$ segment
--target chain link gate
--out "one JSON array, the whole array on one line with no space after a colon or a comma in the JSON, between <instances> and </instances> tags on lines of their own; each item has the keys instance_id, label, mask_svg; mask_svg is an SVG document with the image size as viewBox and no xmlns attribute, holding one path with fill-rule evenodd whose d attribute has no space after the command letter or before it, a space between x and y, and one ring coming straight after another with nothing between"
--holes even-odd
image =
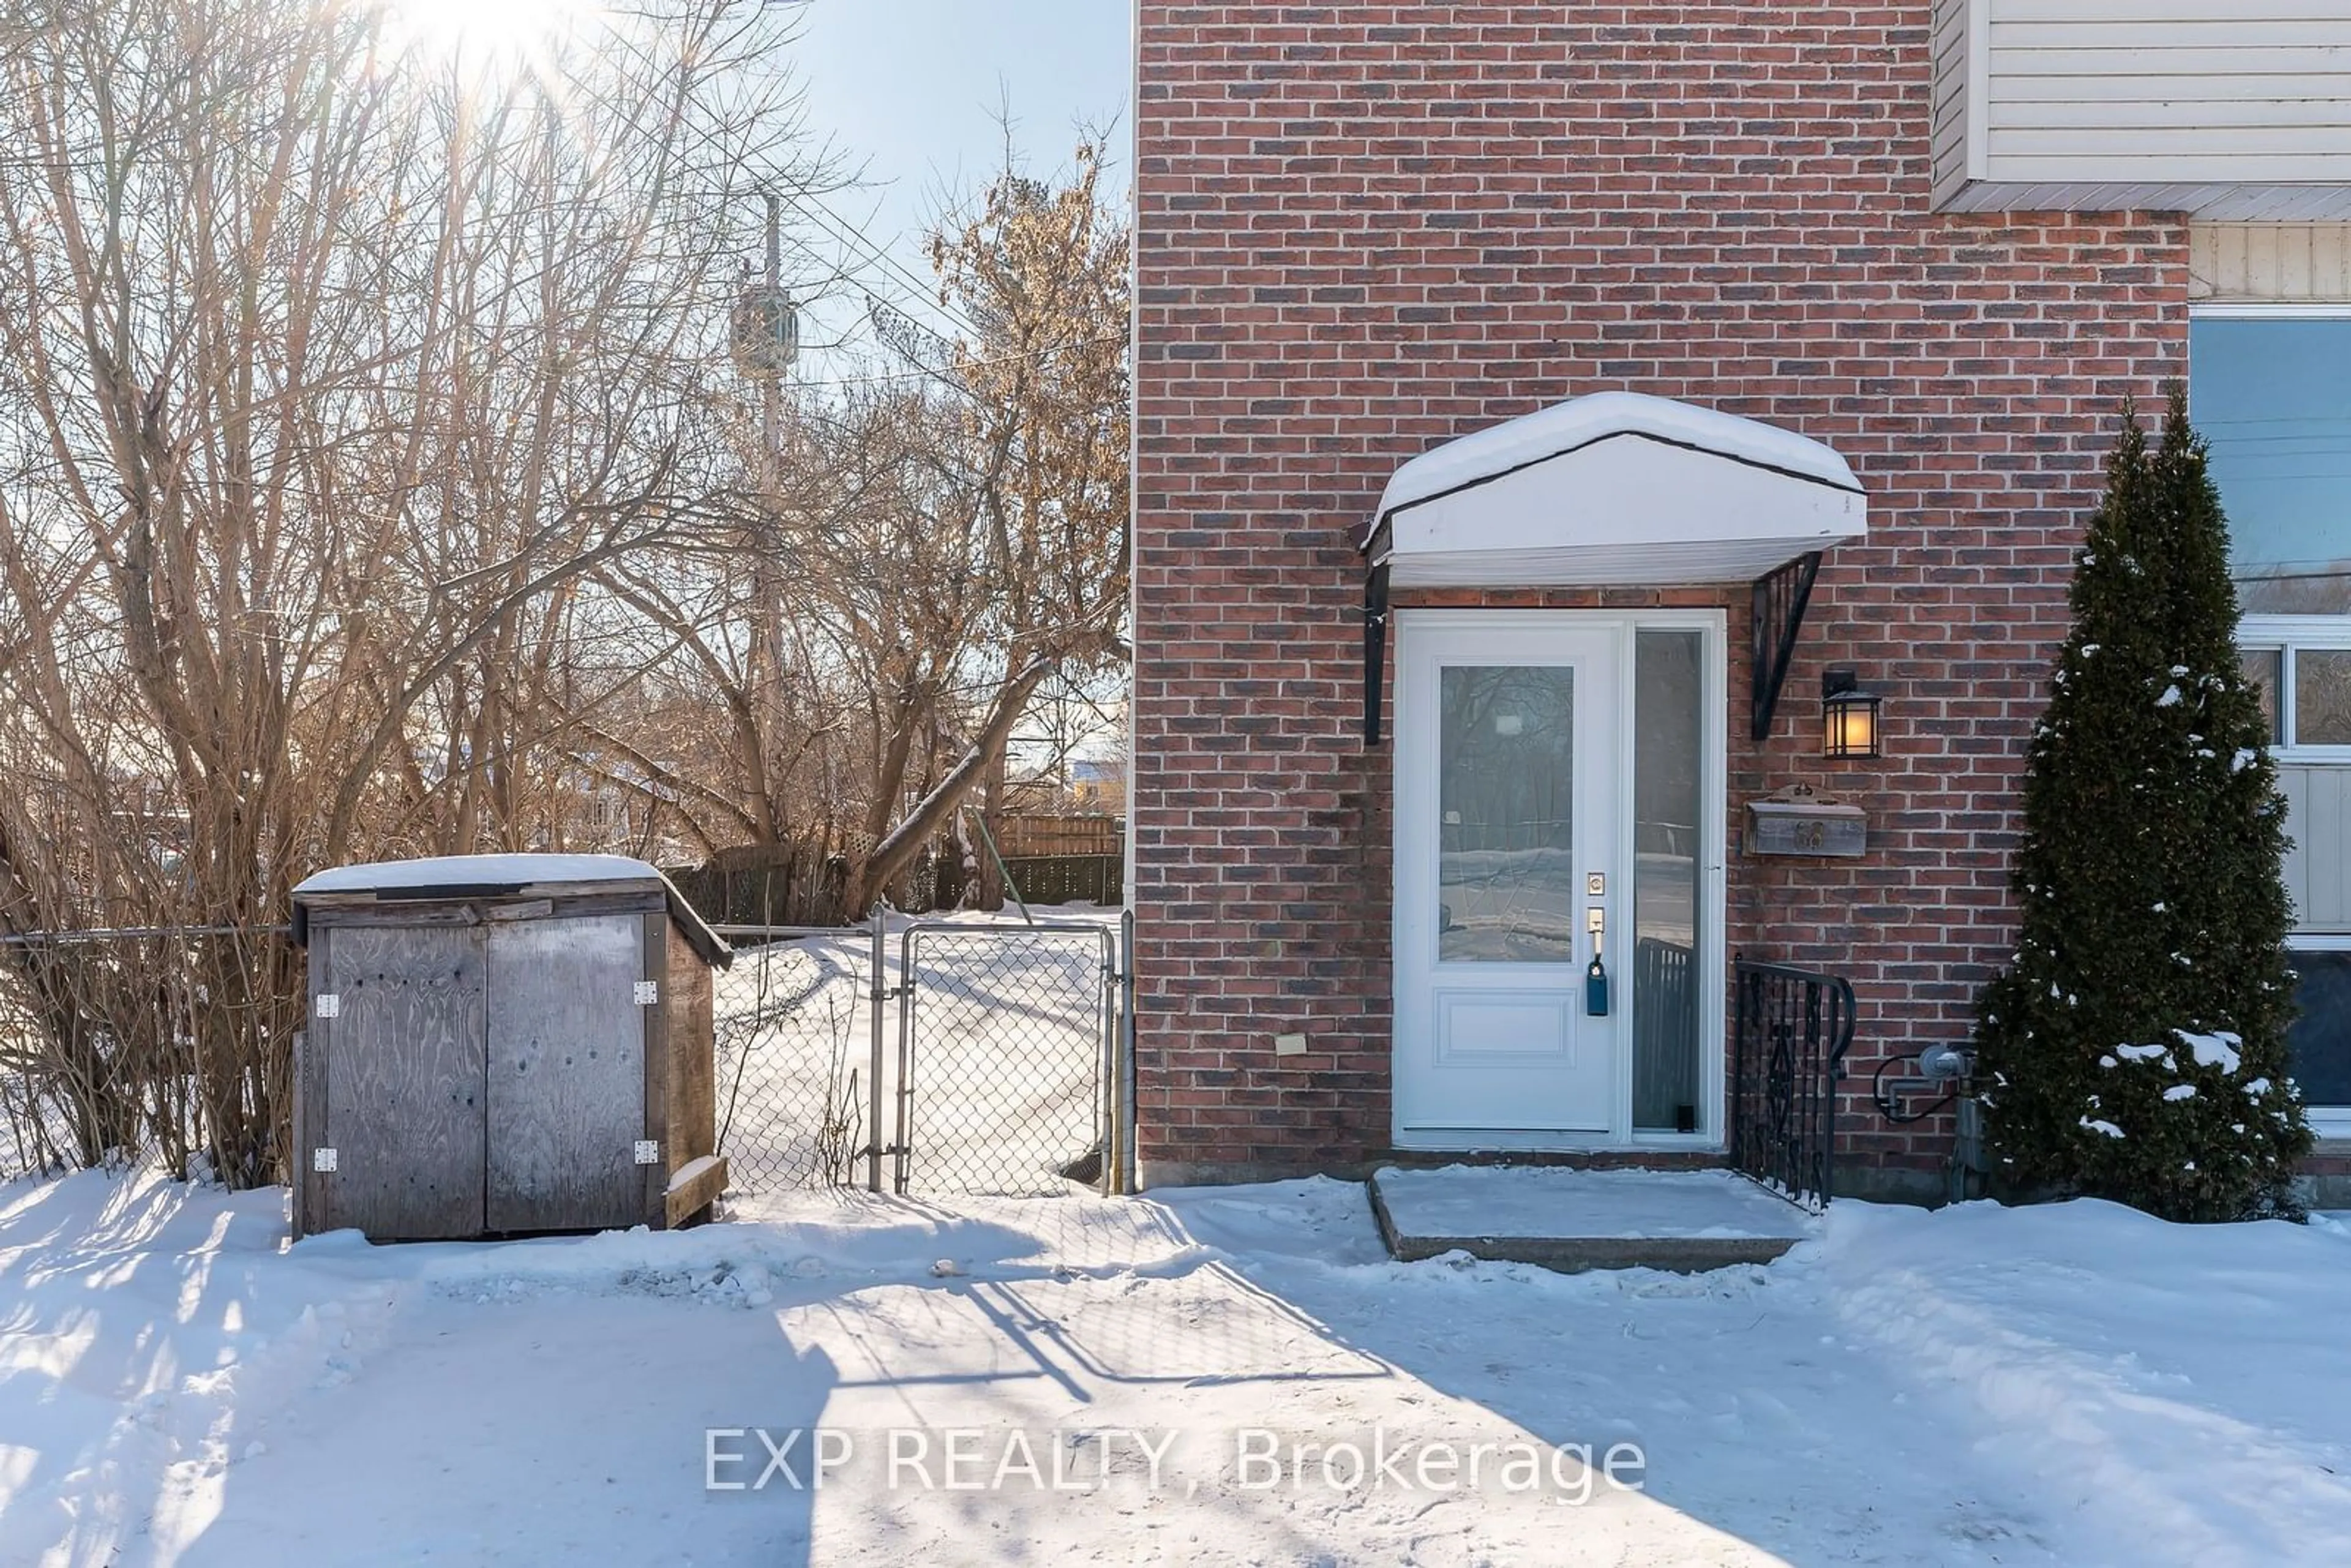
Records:
<instances>
[{"instance_id":1,"label":"chain link gate","mask_svg":"<svg viewBox=\"0 0 2351 1568\"><path fill-rule=\"evenodd\" d=\"M1089 923L1042 923L1020 925L922 921L902 935L897 1113L893 1187L900 1193L1029 1194L1064 1191L1069 1181L1113 1191L1119 1172L1114 1138L1121 984L1119 935L1107 925Z\"/></svg>"},{"instance_id":2,"label":"chain link gate","mask_svg":"<svg viewBox=\"0 0 2351 1568\"><path fill-rule=\"evenodd\" d=\"M859 928L721 925L737 951L715 992L718 1151L728 1158L737 1194L858 1185L901 1193L1029 1194L1066 1192L1073 1182L1106 1192L1128 1189L1125 1137L1133 1092L1126 1068L1128 925L1071 921L1021 925L920 920L901 929L893 974L888 926L881 915Z\"/></svg>"}]
</instances>

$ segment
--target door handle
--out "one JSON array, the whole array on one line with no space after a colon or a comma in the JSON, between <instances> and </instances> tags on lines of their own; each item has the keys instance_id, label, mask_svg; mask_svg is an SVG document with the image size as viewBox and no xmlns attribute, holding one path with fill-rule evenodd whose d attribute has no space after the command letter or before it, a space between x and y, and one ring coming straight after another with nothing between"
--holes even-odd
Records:
<instances>
[{"instance_id":1,"label":"door handle","mask_svg":"<svg viewBox=\"0 0 2351 1568\"><path fill-rule=\"evenodd\" d=\"M1586 1010L1588 1017L1605 1017L1610 1013L1609 978L1603 955L1605 924L1604 906L1593 905L1587 908L1586 925L1592 946L1592 957L1585 972Z\"/></svg>"}]
</instances>

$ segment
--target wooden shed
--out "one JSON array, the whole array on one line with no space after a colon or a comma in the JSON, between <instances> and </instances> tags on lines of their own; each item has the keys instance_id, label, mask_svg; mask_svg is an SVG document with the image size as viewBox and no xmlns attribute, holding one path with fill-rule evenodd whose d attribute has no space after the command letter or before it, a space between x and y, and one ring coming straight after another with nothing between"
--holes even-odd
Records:
<instances>
[{"instance_id":1,"label":"wooden shed","mask_svg":"<svg viewBox=\"0 0 2351 1568\"><path fill-rule=\"evenodd\" d=\"M294 938L308 949L309 1025L297 1041L293 1117L295 1235L353 1227L373 1239L424 1239L688 1223L705 1215L727 1176L716 1149L712 971L729 963L730 950L653 865L619 856L526 854L454 857L341 867L314 875L293 892Z\"/></svg>"}]
</instances>

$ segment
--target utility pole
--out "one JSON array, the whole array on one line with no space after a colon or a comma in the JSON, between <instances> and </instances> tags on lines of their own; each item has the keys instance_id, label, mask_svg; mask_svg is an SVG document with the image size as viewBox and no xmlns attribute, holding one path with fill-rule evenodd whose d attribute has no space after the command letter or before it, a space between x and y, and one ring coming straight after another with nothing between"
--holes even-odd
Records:
<instances>
[{"instance_id":1,"label":"utility pole","mask_svg":"<svg viewBox=\"0 0 2351 1568\"><path fill-rule=\"evenodd\" d=\"M762 377L762 413L763 491L772 498L779 487L778 470L779 465L778 435L781 399L780 367L778 371ZM766 223L765 231L765 280L769 301L784 299L780 258L780 205L778 194L770 190L764 193Z\"/></svg>"},{"instance_id":2,"label":"utility pole","mask_svg":"<svg viewBox=\"0 0 2351 1568\"><path fill-rule=\"evenodd\" d=\"M759 720L759 755L749 758L763 833L779 833L782 827L780 782L768 774L768 757L786 716L783 688L784 646L780 580L775 558L780 547L782 380L798 354L797 311L781 277L780 199L773 190L765 191L765 274L756 285L747 279L735 307L732 326L733 350L739 372L759 382L761 403L758 481L761 523L751 541L752 618L749 670L752 704Z\"/></svg>"},{"instance_id":3,"label":"utility pole","mask_svg":"<svg viewBox=\"0 0 2351 1568\"><path fill-rule=\"evenodd\" d=\"M754 595L760 623L755 633L766 643L764 700L755 692L755 702L763 717L761 743L773 756L780 744L778 732L784 719L782 611L779 582L773 558L781 542L778 523L782 461L779 444L781 375L771 372L761 379L762 500L768 524L766 535L753 559ZM765 192L765 279L769 302L781 296L779 201L773 190ZM763 815L778 827L780 780L768 779L770 797Z\"/></svg>"}]
</instances>

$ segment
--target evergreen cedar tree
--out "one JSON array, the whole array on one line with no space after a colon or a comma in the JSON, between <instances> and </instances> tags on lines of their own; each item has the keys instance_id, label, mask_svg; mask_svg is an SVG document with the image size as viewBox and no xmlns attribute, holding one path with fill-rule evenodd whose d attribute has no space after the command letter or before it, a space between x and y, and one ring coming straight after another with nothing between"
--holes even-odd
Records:
<instances>
[{"instance_id":1,"label":"evergreen cedar tree","mask_svg":"<svg viewBox=\"0 0 2351 1568\"><path fill-rule=\"evenodd\" d=\"M2241 673L2225 518L2181 390L2172 389L2159 444L2151 451L2127 402L2102 504L2090 521L2069 592L2073 626L2057 662L2048 709L2031 739L2015 881L2022 907L2018 953L1980 1000L1978 1075L1996 1179L2009 1191L2101 1196L2176 1220L2218 1221L2294 1212L2288 1182L2311 1137L2287 1071L2286 1031L2294 1006L2284 947L2291 911L2282 875L2285 813L2258 692Z\"/></svg>"}]
</instances>

